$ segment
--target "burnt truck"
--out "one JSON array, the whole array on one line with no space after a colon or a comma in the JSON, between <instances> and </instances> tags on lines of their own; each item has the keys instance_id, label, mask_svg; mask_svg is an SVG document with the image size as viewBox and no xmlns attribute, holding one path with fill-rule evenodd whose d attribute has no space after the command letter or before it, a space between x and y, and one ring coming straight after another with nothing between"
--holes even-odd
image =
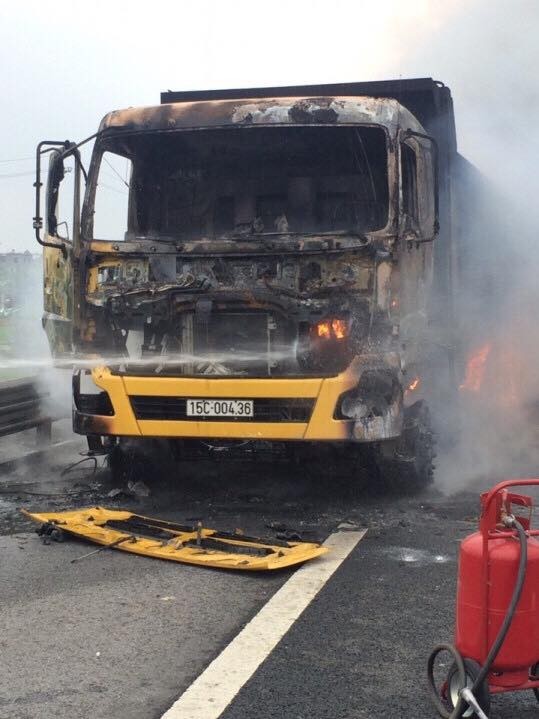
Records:
<instances>
[{"instance_id":1,"label":"burnt truck","mask_svg":"<svg viewBox=\"0 0 539 719\"><path fill-rule=\"evenodd\" d=\"M422 485L432 477L433 442L425 393L454 385L453 352L432 336L432 327L452 326L458 239L451 195L457 156L452 99L448 87L428 79L196 92L163 92L160 105L113 111L104 117L96 134L81 143L44 141L37 147L35 232L44 254L44 326L54 358L73 363L73 424L75 432L87 435L91 451L109 451L122 468L144 443L167 445L179 454L190 445L269 447L308 460L320 451L357 462L368 456L380 473L392 471L410 485ZM89 165L83 159L84 144L94 141Z\"/></svg>"}]
</instances>

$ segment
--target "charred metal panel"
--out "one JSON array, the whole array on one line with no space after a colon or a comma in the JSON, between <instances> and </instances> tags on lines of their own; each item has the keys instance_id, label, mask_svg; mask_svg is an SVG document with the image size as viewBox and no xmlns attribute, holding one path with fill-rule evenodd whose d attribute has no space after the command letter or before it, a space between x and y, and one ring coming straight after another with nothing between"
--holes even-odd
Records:
<instances>
[{"instance_id":1,"label":"charred metal panel","mask_svg":"<svg viewBox=\"0 0 539 719\"><path fill-rule=\"evenodd\" d=\"M232 374L243 373L268 375L313 373L332 374L343 369L357 350L367 342L380 343L382 334L390 338L390 331L384 329L384 308L378 310L374 293L376 282L372 249L367 245L350 252L308 254L305 258L300 252L287 257L271 254L241 258L224 255L212 257L167 256L174 261L175 271L165 282L154 276L150 258L120 260L109 255L88 270L87 315L92 318L93 329L89 342L103 345L138 332L141 347L125 361L135 369L137 360L146 359L146 370L154 371L161 365L160 356L176 352L198 356L210 353L226 356L231 361L215 361ZM327 317L336 317L347 323L347 343L336 344L322 340L313 345L312 328ZM184 367L174 365L169 371L193 372L193 365L189 361ZM233 317L246 334L243 344L234 323L227 325ZM202 330L208 336L204 344L196 340ZM149 356L155 356L155 368L148 364ZM240 360L244 354L252 355L252 360ZM208 371L204 362L198 370L203 373ZM373 325L373 312L380 317ZM167 366L159 370L167 374ZM258 324L248 325L257 318ZM114 325L116 334L110 332Z\"/></svg>"},{"instance_id":2,"label":"charred metal panel","mask_svg":"<svg viewBox=\"0 0 539 719\"><path fill-rule=\"evenodd\" d=\"M72 250L70 246L65 255L56 249L45 246L43 254L44 284L44 303L43 326L47 336L53 357L60 358L72 355L73 347L74 296L73 277Z\"/></svg>"},{"instance_id":3,"label":"charred metal panel","mask_svg":"<svg viewBox=\"0 0 539 719\"><path fill-rule=\"evenodd\" d=\"M186 129L265 124L375 124L385 126L393 135L399 126L419 131L423 129L418 121L401 105L394 99L363 97L303 97L254 100L200 102L133 108L111 112L103 118L98 132L119 130L130 131L169 131Z\"/></svg>"},{"instance_id":4,"label":"charred metal panel","mask_svg":"<svg viewBox=\"0 0 539 719\"><path fill-rule=\"evenodd\" d=\"M401 385L402 379L400 369L395 367L391 368L389 362L384 362L382 357L378 368L368 367L361 373L357 386L352 390L346 393L341 397L336 409L335 415L337 419L354 419L353 438L363 442L385 440L398 437L402 430L402 409L403 397Z\"/></svg>"}]
</instances>

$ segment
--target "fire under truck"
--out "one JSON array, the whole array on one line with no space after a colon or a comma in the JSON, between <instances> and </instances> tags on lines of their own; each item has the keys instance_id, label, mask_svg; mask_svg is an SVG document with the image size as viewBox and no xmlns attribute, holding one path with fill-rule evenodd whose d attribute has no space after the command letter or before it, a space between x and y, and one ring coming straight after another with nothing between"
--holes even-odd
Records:
<instances>
[{"instance_id":1,"label":"fire under truck","mask_svg":"<svg viewBox=\"0 0 539 719\"><path fill-rule=\"evenodd\" d=\"M160 105L113 111L104 117L96 134L82 143L43 141L37 146L35 232L44 254L44 326L54 359L73 363L73 424L75 432L87 435L90 450L110 452L113 466L125 473L149 446L169 447L177 456L195 446L267 448L307 460L323 454L360 464L366 457L381 475L392 474L411 487L426 484L432 476L433 438L426 398L454 385L454 353L432 336L445 334L453 321L459 237L454 218L455 178L467 163L457 154L452 100L449 88L429 78L331 85L162 93ZM81 157L86 142L94 142L88 167Z\"/></svg>"}]
</instances>

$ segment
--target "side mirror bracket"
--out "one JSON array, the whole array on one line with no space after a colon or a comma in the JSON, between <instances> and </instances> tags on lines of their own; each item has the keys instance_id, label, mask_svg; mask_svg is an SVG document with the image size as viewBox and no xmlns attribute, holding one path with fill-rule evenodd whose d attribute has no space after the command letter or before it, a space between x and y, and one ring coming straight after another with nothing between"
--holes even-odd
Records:
<instances>
[{"instance_id":1,"label":"side mirror bracket","mask_svg":"<svg viewBox=\"0 0 539 719\"><path fill-rule=\"evenodd\" d=\"M86 183L88 178L87 173L82 163L79 148L99 136L98 131L77 144L67 141L41 141L36 148L36 178L34 183L35 193L35 215L33 219L33 226L37 242L42 246L61 250L65 259L67 255L67 247L64 242L56 243L44 241L41 235L44 225L41 213L41 189L43 185L41 178L41 155L53 151L56 155L56 173L53 177L56 185L56 196L64 174L64 160L67 156L74 155L77 171L80 171ZM54 206L52 207L48 197L47 206L47 222L50 224L52 210L53 219L52 226L55 232L58 225ZM75 207L78 213L80 199L77 188L75 199ZM51 230L51 225L49 224L47 229ZM77 227L80 220L79 217Z\"/></svg>"},{"instance_id":2,"label":"side mirror bracket","mask_svg":"<svg viewBox=\"0 0 539 719\"><path fill-rule=\"evenodd\" d=\"M60 250L65 258L67 255L67 248L65 243L57 243L44 241L41 235L43 228L43 218L41 214L41 189L43 186L41 179L41 155L48 152L55 152L54 165L51 170L51 175L54 181L55 190L51 191L55 194L47 198L47 220L49 225L55 233L57 227L54 212L50 202L50 197L56 197L60 183L64 176L64 172L63 157L66 151L70 149L72 145L69 141L43 141L38 144L36 151L36 178L34 183L35 193L35 215L33 218L33 226L37 242L44 247L51 247Z\"/></svg>"}]
</instances>

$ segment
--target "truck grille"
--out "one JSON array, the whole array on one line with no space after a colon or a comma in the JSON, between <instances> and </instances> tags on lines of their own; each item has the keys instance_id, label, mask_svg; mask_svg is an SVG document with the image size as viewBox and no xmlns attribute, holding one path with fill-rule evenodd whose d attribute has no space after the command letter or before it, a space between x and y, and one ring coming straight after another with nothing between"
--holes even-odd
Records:
<instances>
[{"instance_id":1,"label":"truck grille","mask_svg":"<svg viewBox=\"0 0 539 719\"><path fill-rule=\"evenodd\" d=\"M304 423L309 421L314 405L315 399L293 398L265 398L261 399L254 399L254 418L240 417L236 418L224 417L213 417L208 421L272 422L299 422ZM206 421L198 417L187 416L186 407L187 398L179 397L153 396L130 396L131 405L137 420L159 420Z\"/></svg>"}]
</instances>

